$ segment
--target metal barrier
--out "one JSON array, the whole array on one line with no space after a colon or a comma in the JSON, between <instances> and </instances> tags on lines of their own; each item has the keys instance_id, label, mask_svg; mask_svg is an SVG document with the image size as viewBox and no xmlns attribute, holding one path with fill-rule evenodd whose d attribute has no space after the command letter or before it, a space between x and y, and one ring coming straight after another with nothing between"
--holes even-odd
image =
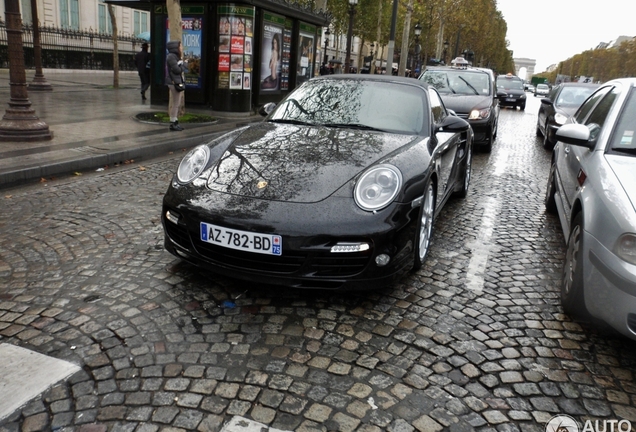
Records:
<instances>
[{"instance_id":1,"label":"metal barrier","mask_svg":"<svg viewBox=\"0 0 636 432\"><path fill-rule=\"evenodd\" d=\"M39 28L42 63L42 68L69 69L113 70L113 50L114 45L112 35L89 31L79 31L45 26ZM123 34L118 36L119 70L136 70L133 60L134 54L140 50L140 46L145 41L132 36ZM33 29L32 25L22 25L22 37L24 52L25 69L34 69ZM0 22L0 68L8 68L8 48L6 26L5 22Z\"/></svg>"}]
</instances>

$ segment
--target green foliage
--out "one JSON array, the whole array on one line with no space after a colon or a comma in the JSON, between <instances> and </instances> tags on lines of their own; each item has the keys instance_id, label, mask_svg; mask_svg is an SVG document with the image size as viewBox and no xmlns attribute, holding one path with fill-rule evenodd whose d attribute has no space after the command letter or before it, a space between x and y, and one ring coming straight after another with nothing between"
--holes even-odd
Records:
<instances>
[{"instance_id":1,"label":"green foliage","mask_svg":"<svg viewBox=\"0 0 636 432\"><path fill-rule=\"evenodd\" d=\"M551 72L544 72L540 75L547 77L550 82L555 83L557 74L570 76L572 81L581 76L593 77L595 81L604 82L617 78L636 76L636 40L633 39L628 41L623 42L619 47L606 49L606 48L590 50L577 54L559 63L555 70Z\"/></svg>"},{"instance_id":2,"label":"green foliage","mask_svg":"<svg viewBox=\"0 0 636 432\"><path fill-rule=\"evenodd\" d=\"M411 19L409 41L409 49L413 48L415 39L414 30L415 24L419 22L422 27L422 33L420 37L422 60L437 57L438 38L440 47L442 41L448 41L447 60L450 61L457 51L472 50L475 54L475 66L489 67L500 73L514 71L512 56L505 38L507 29L507 25L501 14L497 9L496 0L414 0ZM380 45L387 46L389 39L393 0L360 0L355 9L354 34L366 42L377 42L378 18L381 9L380 24L381 38ZM349 19L349 5L347 0L327 0L327 7L333 18L331 25L331 33L347 34ZM403 29L408 1L401 0L398 5L398 15L396 21L395 44L397 54L402 44ZM440 26L443 26L443 33L440 37Z\"/></svg>"}]
</instances>

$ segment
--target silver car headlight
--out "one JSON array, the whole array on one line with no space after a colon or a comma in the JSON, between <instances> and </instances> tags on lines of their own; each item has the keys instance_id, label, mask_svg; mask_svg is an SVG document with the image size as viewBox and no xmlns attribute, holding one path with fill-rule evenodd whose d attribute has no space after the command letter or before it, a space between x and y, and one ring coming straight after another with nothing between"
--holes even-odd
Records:
<instances>
[{"instance_id":1,"label":"silver car headlight","mask_svg":"<svg viewBox=\"0 0 636 432\"><path fill-rule=\"evenodd\" d=\"M180 163L177 172L177 178L179 182L184 184L192 182L195 179L203 172L208 162L210 156L210 152L207 145L200 145L187 153Z\"/></svg>"},{"instance_id":2,"label":"silver car headlight","mask_svg":"<svg viewBox=\"0 0 636 432\"><path fill-rule=\"evenodd\" d=\"M563 125L567 120L567 116L560 113L556 113L554 117L555 123L559 125Z\"/></svg>"},{"instance_id":3,"label":"silver car headlight","mask_svg":"<svg viewBox=\"0 0 636 432\"><path fill-rule=\"evenodd\" d=\"M614 249L614 251L620 258L629 263L636 265L636 234L627 233L629 234L623 234L618 240Z\"/></svg>"},{"instance_id":4,"label":"silver car headlight","mask_svg":"<svg viewBox=\"0 0 636 432\"><path fill-rule=\"evenodd\" d=\"M356 183L354 194L354 198L356 203L362 210L373 211L381 209L387 206L394 200L401 188L402 184L402 175L398 168L392 165L386 164L382 164L374 167L365 172Z\"/></svg>"}]
</instances>

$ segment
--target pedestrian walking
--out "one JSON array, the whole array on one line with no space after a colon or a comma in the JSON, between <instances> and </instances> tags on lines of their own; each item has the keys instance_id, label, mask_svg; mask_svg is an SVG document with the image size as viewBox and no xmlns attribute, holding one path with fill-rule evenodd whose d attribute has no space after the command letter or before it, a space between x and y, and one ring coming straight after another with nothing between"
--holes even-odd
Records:
<instances>
[{"instance_id":1,"label":"pedestrian walking","mask_svg":"<svg viewBox=\"0 0 636 432\"><path fill-rule=\"evenodd\" d=\"M166 78L166 85L168 85L172 101L169 114L170 120L170 131L182 131L183 129L178 123L178 112L182 99L185 88L185 83L184 74L187 69L186 63L182 60L183 52L182 46L180 41L169 41L166 45L168 53L166 59L168 74Z\"/></svg>"},{"instance_id":2,"label":"pedestrian walking","mask_svg":"<svg viewBox=\"0 0 636 432\"><path fill-rule=\"evenodd\" d=\"M150 85L150 54L148 51L149 46L148 43L143 43L141 47L141 51L135 54L135 62L140 79L141 83L141 92L142 100L146 100L145 92L146 92Z\"/></svg>"}]
</instances>

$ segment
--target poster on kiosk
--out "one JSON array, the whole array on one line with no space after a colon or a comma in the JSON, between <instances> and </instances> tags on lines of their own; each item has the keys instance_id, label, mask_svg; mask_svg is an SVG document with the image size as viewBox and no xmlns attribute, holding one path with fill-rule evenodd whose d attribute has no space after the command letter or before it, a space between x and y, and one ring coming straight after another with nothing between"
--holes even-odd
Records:
<instances>
[{"instance_id":1,"label":"poster on kiosk","mask_svg":"<svg viewBox=\"0 0 636 432\"><path fill-rule=\"evenodd\" d=\"M219 48L217 89L252 90L252 72L254 7L241 7L230 5L222 5L217 8L219 20L218 48Z\"/></svg>"}]
</instances>

